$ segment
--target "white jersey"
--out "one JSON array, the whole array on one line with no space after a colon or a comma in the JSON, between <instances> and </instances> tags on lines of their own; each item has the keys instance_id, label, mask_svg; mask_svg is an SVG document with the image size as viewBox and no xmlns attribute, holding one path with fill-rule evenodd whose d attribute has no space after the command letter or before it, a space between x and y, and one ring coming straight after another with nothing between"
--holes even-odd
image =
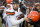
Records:
<instances>
[{"instance_id":1,"label":"white jersey","mask_svg":"<svg viewBox=\"0 0 40 27\"><path fill-rule=\"evenodd\" d=\"M17 20L17 16L21 14L21 12L17 12L17 14L15 11L15 15L11 15L7 16L8 26L9 27L19 27L19 24L24 21L24 18L23 18L19 20Z\"/></svg>"},{"instance_id":2,"label":"white jersey","mask_svg":"<svg viewBox=\"0 0 40 27\"><path fill-rule=\"evenodd\" d=\"M21 12L20 8L18 8L18 12Z\"/></svg>"},{"instance_id":3,"label":"white jersey","mask_svg":"<svg viewBox=\"0 0 40 27\"><path fill-rule=\"evenodd\" d=\"M6 22L7 18L4 16L6 16L6 12L7 8L5 8L3 14L3 18ZM4 17L5 17L5 18L4 19Z\"/></svg>"},{"instance_id":4,"label":"white jersey","mask_svg":"<svg viewBox=\"0 0 40 27\"><path fill-rule=\"evenodd\" d=\"M6 9L5 7L3 14L3 17L6 13L7 7Z\"/></svg>"}]
</instances>

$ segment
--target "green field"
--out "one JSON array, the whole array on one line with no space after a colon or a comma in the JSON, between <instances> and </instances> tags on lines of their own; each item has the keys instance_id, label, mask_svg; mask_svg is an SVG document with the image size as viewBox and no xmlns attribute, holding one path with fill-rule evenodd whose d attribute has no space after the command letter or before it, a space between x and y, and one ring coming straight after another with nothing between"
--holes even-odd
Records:
<instances>
[{"instance_id":1,"label":"green field","mask_svg":"<svg viewBox=\"0 0 40 27\"><path fill-rule=\"evenodd\" d=\"M0 19L0 27L2 27L1 18Z\"/></svg>"}]
</instances>

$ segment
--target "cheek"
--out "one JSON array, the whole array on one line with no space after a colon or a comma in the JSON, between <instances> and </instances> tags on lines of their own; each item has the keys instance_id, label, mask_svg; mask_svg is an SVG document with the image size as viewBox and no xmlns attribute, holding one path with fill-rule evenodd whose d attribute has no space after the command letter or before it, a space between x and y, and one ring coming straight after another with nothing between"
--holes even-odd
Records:
<instances>
[{"instance_id":1,"label":"cheek","mask_svg":"<svg viewBox=\"0 0 40 27\"><path fill-rule=\"evenodd\" d=\"M39 8L39 7L38 6L38 8Z\"/></svg>"},{"instance_id":2,"label":"cheek","mask_svg":"<svg viewBox=\"0 0 40 27\"><path fill-rule=\"evenodd\" d=\"M14 6L13 8L15 8Z\"/></svg>"},{"instance_id":3,"label":"cheek","mask_svg":"<svg viewBox=\"0 0 40 27\"><path fill-rule=\"evenodd\" d=\"M37 8L39 8L38 6Z\"/></svg>"},{"instance_id":4,"label":"cheek","mask_svg":"<svg viewBox=\"0 0 40 27\"><path fill-rule=\"evenodd\" d=\"M40 8L38 7L37 7L38 9Z\"/></svg>"}]
</instances>

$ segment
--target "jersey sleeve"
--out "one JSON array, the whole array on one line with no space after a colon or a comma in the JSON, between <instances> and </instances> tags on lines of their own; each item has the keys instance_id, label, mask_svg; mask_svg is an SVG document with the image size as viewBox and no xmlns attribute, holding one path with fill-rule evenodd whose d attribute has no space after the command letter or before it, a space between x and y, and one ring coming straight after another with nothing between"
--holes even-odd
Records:
<instances>
[{"instance_id":1,"label":"jersey sleeve","mask_svg":"<svg viewBox=\"0 0 40 27\"><path fill-rule=\"evenodd\" d=\"M23 18L19 20L13 20L15 19L12 20L8 20L14 25L15 25L19 24L24 21L24 18Z\"/></svg>"}]
</instances>

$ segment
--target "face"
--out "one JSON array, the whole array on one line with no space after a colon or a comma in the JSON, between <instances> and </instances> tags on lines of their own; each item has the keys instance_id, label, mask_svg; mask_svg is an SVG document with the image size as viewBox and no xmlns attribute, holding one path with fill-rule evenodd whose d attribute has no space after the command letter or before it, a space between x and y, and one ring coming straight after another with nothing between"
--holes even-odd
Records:
<instances>
[{"instance_id":1,"label":"face","mask_svg":"<svg viewBox=\"0 0 40 27\"><path fill-rule=\"evenodd\" d=\"M14 10L17 10L19 5L18 4L14 4L13 6Z\"/></svg>"},{"instance_id":2,"label":"face","mask_svg":"<svg viewBox=\"0 0 40 27\"><path fill-rule=\"evenodd\" d=\"M38 10L40 7L38 6L37 7Z\"/></svg>"}]
</instances>

